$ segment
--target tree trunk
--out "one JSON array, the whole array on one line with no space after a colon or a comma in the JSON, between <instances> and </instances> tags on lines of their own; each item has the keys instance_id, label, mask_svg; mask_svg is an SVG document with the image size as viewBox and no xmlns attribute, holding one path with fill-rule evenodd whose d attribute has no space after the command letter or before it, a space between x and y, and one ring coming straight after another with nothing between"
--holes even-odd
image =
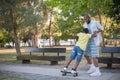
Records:
<instances>
[{"instance_id":1,"label":"tree trunk","mask_svg":"<svg viewBox=\"0 0 120 80\"><path fill-rule=\"evenodd\" d=\"M15 45L17 56L21 55L20 47L19 42L21 41L18 41L17 33L16 30L16 26L12 26L14 27L14 37Z\"/></svg>"},{"instance_id":2,"label":"tree trunk","mask_svg":"<svg viewBox=\"0 0 120 80\"><path fill-rule=\"evenodd\" d=\"M36 48L35 37L35 33L32 38L32 47Z\"/></svg>"},{"instance_id":3,"label":"tree trunk","mask_svg":"<svg viewBox=\"0 0 120 80\"><path fill-rule=\"evenodd\" d=\"M102 42L101 46L105 46L104 39L104 32L102 32L101 35L102 35L102 39L103 43ZM98 15L100 23L102 26L102 21L100 11L100 9Z\"/></svg>"},{"instance_id":4,"label":"tree trunk","mask_svg":"<svg viewBox=\"0 0 120 80\"><path fill-rule=\"evenodd\" d=\"M38 31L35 35L35 44L37 48L41 47L40 44L39 38L39 34Z\"/></svg>"},{"instance_id":5,"label":"tree trunk","mask_svg":"<svg viewBox=\"0 0 120 80\"><path fill-rule=\"evenodd\" d=\"M35 32L32 42L33 42L33 47L37 48L41 47L40 43L39 38L41 35L39 34L37 26L36 25Z\"/></svg>"},{"instance_id":6,"label":"tree trunk","mask_svg":"<svg viewBox=\"0 0 120 80\"><path fill-rule=\"evenodd\" d=\"M49 44L50 48L52 45L52 41L51 38L52 40L51 31L51 22L50 20L49 31Z\"/></svg>"},{"instance_id":7,"label":"tree trunk","mask_svg":"<svg viewBox=\"0 0 120 80\"><path fill-rule=\"evenodd\" d=\"M100 12L98 15L100 23L101 25L102 23L101 16Z\"/></svg>"},{"instance_id":8,"label":"tree trunk","mask_svg":"<svg viewBox=\"0 0 120 80\"><path fill-rule=\"evenodd\" d=\"M17 32L17 28L16 30L17 26L16 19L16 15L13 14L15 14L13 10L15 9L11 8L10 13L11 18L12 22L14 35L15 47L17 55L17 56L21 55L20 46L18 41Z\"/></svg>"},{"instance_id":9,"label":"tree trunk","mask_svg":"<svg viewBox=\"0 0 120 80\"><path fill-rule=\"evenodd\" d=\"M106 29L107 19L108 19L106 15L105 25L104 23L104 29Z\"/></svg>"},{"instance_id":10,"label":"tree trunk","mask_svg":"<svg viewBox=\"0 0 120 80\"><path fill-rule=\"evenodd\" d=\"M52 47L52 35L51 31L52 21L52 13L51 11L50 17L49 30L49 46Z\"/></svg>"}]
</instances>

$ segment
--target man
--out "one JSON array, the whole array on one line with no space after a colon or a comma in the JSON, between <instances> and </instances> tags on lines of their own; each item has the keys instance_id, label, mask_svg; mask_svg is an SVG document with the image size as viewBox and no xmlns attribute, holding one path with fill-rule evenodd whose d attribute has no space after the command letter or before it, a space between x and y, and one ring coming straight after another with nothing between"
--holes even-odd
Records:
<instances>
[{"instance_id":1,"label":"man","mask_svg":"<svg viewBox=\"0 0 120 80\"><path fill-rule=\"evenodd\" d=\"M99 71L98 61L97 57L99 57L99 47L98 47L102 39L100 39L100 37L99 33L101 32L102 33L103 32L103 28L100 24L99 22L91 20L91 18L89 14L86 14L84 17L85 22L83 26L85 27L83 28L88 28L90 34L95 34L96 32L97 36L90 39L87 46L86 51L85 50L84 55L86 59L90 65L90 67L87 73L91 74L89 75L92 76L100 76L101 74L100 69Z\"/></svg>"}]
</instances>

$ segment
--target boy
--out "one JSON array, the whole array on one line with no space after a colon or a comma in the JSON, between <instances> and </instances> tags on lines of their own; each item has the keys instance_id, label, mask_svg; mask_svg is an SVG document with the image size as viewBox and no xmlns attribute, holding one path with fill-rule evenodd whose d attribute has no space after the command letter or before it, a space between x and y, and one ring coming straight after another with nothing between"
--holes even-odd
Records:
<instances>
[{"instance_id":1,"label":"boy","mask_svg":"<svg viewBox=\"0 0 120 80\"><path fill-rule=\"evenodd\" d=\"M85 28L82 30L86 33L79 33L77 34L78 38L78 40L76 44L73 49L69 59L66 64L63 70L63 71L67 71L67 69L69 65L72 61L73 60L77 57L76 62L74 66L74 69L73 67L71 73L74 73L72 74L77 73L76 70L82 58L83 52L85 51L86 47L86 46L88 42L91 37L95 37L96 35L97 34L90 35L92 34L88 34L88 30L89 29Z\"/></svg>"}]
</instances>

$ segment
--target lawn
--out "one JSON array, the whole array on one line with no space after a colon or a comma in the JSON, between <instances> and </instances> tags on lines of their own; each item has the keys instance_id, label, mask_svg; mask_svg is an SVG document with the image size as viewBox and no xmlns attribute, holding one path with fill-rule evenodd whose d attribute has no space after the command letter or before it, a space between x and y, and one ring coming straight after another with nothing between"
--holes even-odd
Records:
<instances>
[{"instance_id":1,"label":"lawn","mask_svg":"<svg viewBox=\"0 0 120 80\"><path fill-rule=\"evenodd\" d=\"M22 64L21 61L16 59L16 55L15 51L11 50L13 51L7 49L7 52L5 49L1 51L0 52L0 62L3 63L8 63L12 64L10 63L15 64ZM0 80L28 80L26 79L17 77L9 75L2 73L0 73ZM46 64L50 64L50 62L48 61L32 60L30 64L38 64L42 65ZM80 62L81 65L78 67L83 67L86 63L87 65L85 58L83 57L81 64ZM70 54L71 50L68 50L66 53L66 61L68 59ZM110 56L110 54L108 54L100 53L100 56ZM63 61L61 62L60 63L62 67L65 61ZM116 56L120 56L120 54L118 53L116 54L114 55ZM27 53L21 52L23 53L21 54L29 54ZM102 64L99 65L104 66L104 64L100 65ZM37 53L34 54L37 55ZM1 52L3 51L3 53ZM72 64L74 64L73 62Z\"/></svg>"},{"instance_id":2,"label":"lawn","mask_svg":"<svg viewBox=\"0 0 120 80\"><path fill-rule=\"evenodd\" d=\"M4 62L4 63L14 63L14 64L22 64L22 60L17 60L17 58L16 58L16 53L0 53L0 62ZM42 61L42 60L31 60L31 64L50 64L50 61ZM39 56L42 55L42 54L39 53L33 53L33 55L36 55ZM29 55L29 53L22 53L22 55ZM68 56L69 54L64 54L64 55L66 55L66 58L68 58ZM47 53L45 55L48 55L51 56L50 54L48 54ZM56 54L53 54L53 55L56 55ZM63 55L63 54L62 54Z\"/></svg>"},{"instance_id":3,"label":"lawn","mask_svg":"<svg viewBox=\"0 0 120 80\"><path fill-rule=\"evenodd\" d=\"M5 74L0 73L0 80L27 80L29 79L21 78L20 78L12 76Z\"/></svg>"},{"instance_id":4,"label":"lawn","mask_svg":"<svg viewBox=\"0 0 120 80\"><path fill-rule=\"evenodd\" d=\"M0 62L14 63L21 64L21 61L16 59L16 56L15 49L0 49ZM49 64L49 61L45 61L35 60L30 61L33 63L44 64ZM64 55L66 55L66 59L68 59L72 49L72 47L68 50L67 50L66 54ZM104 53L100 53L100 56L110 56L110 54L105 53L104 55ZM29 53L23 51L23 48L22 50L22 55L27 55L25 54L29 55ZM115 56L120 56L119 52L118 54L117 52L116 54L113 55ZM33 55L40 55L40 53L33 53ZM47 53L46 55L48 55ZM55 55L56 55L56 54L55 53ZM84 58L83 59L84 61Z\"/></svg>"}]
</instances>

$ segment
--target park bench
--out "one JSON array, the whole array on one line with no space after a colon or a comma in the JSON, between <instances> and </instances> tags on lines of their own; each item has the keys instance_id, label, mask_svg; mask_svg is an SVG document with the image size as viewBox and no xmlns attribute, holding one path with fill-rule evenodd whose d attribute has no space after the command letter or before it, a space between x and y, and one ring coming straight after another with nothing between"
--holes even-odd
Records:
<instances>
[{"instance_id":1,"label":"park bench","mask_svg":"<svg viewBox=\"0 0 120 80\"><path fill-rule=\"evenodd\" d=\"M98 59L99 63L102 63L107 64L107 68L112 68L112 64L115 63L116 64L120 64L120 56L114 56L115 53L120 53L120 47L102 47L101 50L102 53L106 54L107 53L111 55L108 57L99 57Z\"/></svg>"},{"instance_id":2,"label":"park bench","mask_svg":"<svg viewBox=\"0 0 120 80\"><path fill-rule=\"evenodd\" d=\"M66 53L66 48L27 48L26 50L31 54L27 55L23 55L17 56L18 61L19 60L22 60L22 63L30 63L30 60L39 60L50 61L51 62L51 66L52 65L58 64L58 61L61 61L65 60L65 56L64 55L60 55L60 53ZM38 54L38 53L43 55L34 55L34 53Z\"/></svg>"}]
</instances>

